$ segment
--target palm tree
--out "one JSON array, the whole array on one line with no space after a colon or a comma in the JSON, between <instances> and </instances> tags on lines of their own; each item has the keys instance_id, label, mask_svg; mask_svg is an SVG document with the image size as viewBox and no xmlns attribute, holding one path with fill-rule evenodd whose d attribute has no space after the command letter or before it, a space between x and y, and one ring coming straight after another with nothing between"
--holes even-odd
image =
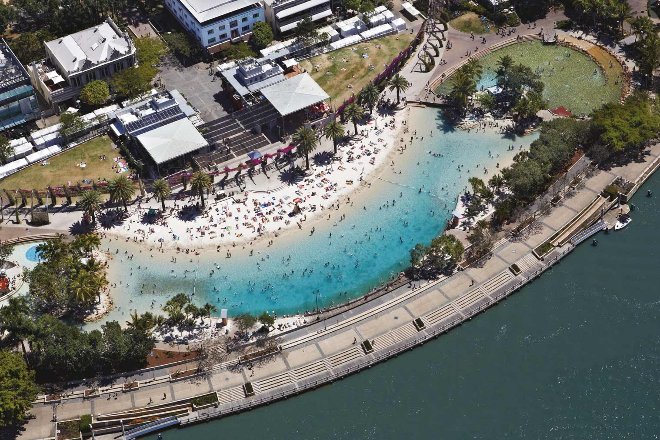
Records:
<instances>
[{"instance_id":1,"label":"palm tree","mask_svg":"<svg viewBox=\"0 0 660 440\"><path fill-rule=\"evenodd\" d=\"M483 73L483 68L480 62L477 59L471 58L460 68L465 70L471 77L474 80L478 79Z\"/></svg>"},{"instance_id":2,"label":"palm tree","mask_svg":"<svg viewBox=\"0 0 660 440\"><path fill-rule=\"evenodd\" d=\"M397 98L397 106L400 102L400 92L404 92L410 87L411 83L403 76L397 73L390 79L388 83L390 92L396 90Z\"/></svg>"},{"instance_id":3,"label":"palm tree","mask_svg":"<svg viewBox=\"0 0 660 440\"><path fill-rule=\"evenodd\" d=\"M199 195L201 202L202 208L205 208L204 191L210 189L212 185L212 181L211 176L203 172L199 171L193 174L190 181L191 190Z\"/></svg>"},{"instance_id":4,"label":"palm tree","mask_svg":"<svg viewBox=\"0 0 660 440\"><path fill-rule=\"evenodd\" d=\"M502 187L503 187L505 183L504 179L501 174L496 174L492 176L488 182L488 185L493 188L495 192L499 192Z\"/></svg>"},{"instance_id":5,"label":"palm tree","mask_svg":"<svg viewBox=\"0 0 660 440\"><path fill-rule=\"evenodd\" d=\"M332 139L334 148L334 153L337 154L337 139L343 136L345 131L345 127L341 123L335 119L329 123L325 126L323 132L326 139Z\"/></svg>"},{"instance_id":6,"label":"palm tree","mask_svg":"<svg viewBox=\"0 0 660 440\"><path fill-rule=\"evenodd\" d=\"M111 196L111 200L114 202L120 201L123 206L125 211L127 211L127 202L134 196L135 192L135 187L132 181L127 177L123 175L117 177L109 182L108 187Z\"/></svg>"},{"instance_id":7,"label":"palm tree","mask_svg":"<svg viewBox=\"0 0 660 440\"><path fill-rule=\"evenodd\" d=\"M210 319L211 314L217 312L217 307L212 304L208 303L205 303L200 309L200 311Z\"/></svg>"},{"instance_id":8,"label":"palm tree","mask_svg":"<svg viewBox=\"0 0 660 440\"><path fill-rule=\"evenodd\" d=\"M79 198L77 204L83 211L85 215L90 215L94 224L96 221L95 216L96 212L100 210L102 202L102 198L100 192L93 190L83 191Z\"/></svg>"},{"instance_id":9,"label":"palm tree","mask_svg":"<svg viewBox=\"0 0 660 440\"><path fill-rule=\"evenodd\" d=\"M496 73L499 86L503 88L503 92L507 92L509 88L509 82L510 68L514 66L514 61L512 57L508 55L503 55L505 56L500 57L497 63L497 69Z\"/></svg>"},{"instance_id":10,"label":"palm tree","mask_svg":"<svg viewBox=\"0 0 660 440\"><path fill-rule=\"evenodd\" d=\"M345 117L349 119L354 124L355 135L357 135L357 123L364 115L364 109L360 106L354 103L351 103L345 108L344 113Z\"/></svg>"},{"instance_id":11,"label":"palm tree","mask_svg":"<svg viewBox=\"0 0 660 440\"><path fill-rule=\"evenodd\" d=\"M632 17L630 5L625 1L620 1L622 2L617 2L612 5L612 13L613 17L617 22L619 26L619 34L622 35L625 33L623 28L624 22Z\"/></svg>"},{"instance_id":12,"label":"palm tree","mask_svg":"<svg viewBox=\"0 0 660 440\"><path fill-rule=\"evenodd\" d=\"M86 256L91 256L93 250L98 248L101 244L101 240L98 234L92 233L88 233L76 237L75 241L80 247L84 252Z\"/></svg>"},{"instance_id":13,"label":"palm tree","mask_svg":"<svg viewBox=\"0 0 660 440\"><path fill-rule=\"evenodd\" d=\"M380 95L378 88L372 83L368 83L362 90L359 96L360 98L360 102L368 107L370 115L372 115L373 109L377 103Z\"/></svg>"},{"instance_id":14,"label":"palm tree","mask_svg":"<svg viewBox=\"0 0 660 440\"><path fill-rule=\"evenodd\" d=\"M153 182L152 190L154 195L157 199L161 201L162 207L162 211L165 212L165 200L171 193L171 189L169 184L167 180L163 179L158 179Z\"/></svg>"},{"instance_id":15,"label":"palm tree","mask_svg":"<svg viewBox=\"0 0 660 440\"><path fill-rule=\"evenodd\" d=\"M306 160L306 169L309 170L309 155L317 146L317 139L316 134L313 129L306 127L301 127L294 133L293 138L294 141L297 145L297 150L299 155L304 155Z\"/></svg>"},{"instance_id":16,"label":"palm tree","mask_svg":"<svg viewBox=\"0 0 660 440\"><path fill-rule=\"evenodd\" d=\"M460 69L453 75L452 84L452 89L450 93L450 96L452 100L459 108L464 113L467 109L469 97L476 92L476 83L466 70Z\"/></svg>"}]
</instances>

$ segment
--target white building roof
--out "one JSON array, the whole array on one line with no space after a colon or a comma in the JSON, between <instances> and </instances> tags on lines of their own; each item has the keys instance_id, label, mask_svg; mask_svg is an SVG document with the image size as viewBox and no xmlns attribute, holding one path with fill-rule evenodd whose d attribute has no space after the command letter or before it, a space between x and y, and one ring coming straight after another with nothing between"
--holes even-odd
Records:
<instances>
[{"instance_id":1,"label":"white building roof","mask_svg":"<svg viewBox=\"0 0 660 440\"><path fill-rule=\"evenodd\" d=\"M178 0L180 4L184 6L188 11L200 24L232 13L243 8L250 6L258 2L254 0Z\"/></svg>"},{"instance_id":2,"label":"white building roof","mask_svg":"<svg viewBox=\"0 0 660 440\"><path fill-rule=\"evenodd\" d=\"M140 143L156 163L160 164L200 149L206 147L208 143L194 126L189 119L183 118L141 134L136 137Z\"/></svg>"},{"instance_id":3,"label":"white building roof","mask_svg":"<svg viewBox=\"0 0 660 440\"><path fill-rule=\"evenodd\" d=\"M74 73L111 60L123 55L127 55L135 50L129 37L118 33L109 19L101 24L64 37L53 40L45 43L49 50L65 70L69 73Z\"/></svg>"},{"instance_id":4,"label":"white building roof","mask_svg":"<svg viewBox=\"0 0 660 440\"><path fill-rule=\"evenodd\" d=\"M286 17L306 10L329 2L329 0L309 0L309 1L299 4L290 8L284 9L276 13L275 15L277 19L282 19Z\"/></svg>"},{"instance_id":5,"label":"white building roof","mask_svg":"<svg viewBox=\"0 0 660 440\"><path fill-rule=\"evenodd\" d=\"M262 95L266 98L281 115L285 116L323 101L329 98L328 94L311 78L308 73L303 73L290 78L285 81L272 85L261 90Z\"/></svg>"}]
</instances>

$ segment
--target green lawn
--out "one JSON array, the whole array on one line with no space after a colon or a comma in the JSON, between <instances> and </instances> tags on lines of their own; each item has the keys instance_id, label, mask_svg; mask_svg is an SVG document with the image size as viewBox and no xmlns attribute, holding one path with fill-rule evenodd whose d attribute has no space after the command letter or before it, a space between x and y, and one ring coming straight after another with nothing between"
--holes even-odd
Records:
<instances>
[{"instance_id":1,"label":"green lawn","mask_svg":"<svg viewBox=\"0 0 660 440\"><path fill-rule=\"evenodd\" d=\"M472 32L475 34L484 34L489 33L489 30L484 24L476 13L472 12L468 12L450 21L449 25L458 30L462 32L468 33Z\"/></svg>"},{"instance_id":2,"label":"green lawn","mask_svg":"<svg viewBox=\"0 0 660 440\"><path fill-rule=\"evenodd\" d=\"M353 94L358 92L369 82L373 80L396 55L409 45L414 36L409 33L404 33L380 38L338 50L306 60L300 63L302 68L308 71L317 83L330 95L333 107L337 107Z\"/></svg>"},{"instance_id":3,"label":"green lawn","mask_svg":"<svg viewBox=\"0 0 660 440\"><path fill-rule=\"evenodd\" d=\"M64 184L70 184L74 185L84 179L96 180L104 178L110 180L118 175L112 167L114 163L113 159L120 156L119 149L115 148L108 136L102 136L88 141L57 156L41 161L47 165L36 163L0 181L0 189L14 190L19 189L44 189L49 186L60 186ZM83 168L78 166L82 161L87 165ZM99 160L101 155L106 155L106 160Z\"/></svg>"},{"instance_id":4,"label":"green lawn","mask_svg":"<svg viewBox=\"0 0 660 440\"><path fill-rule=\"evenodd\" d=\"M589 51L601 64L598 64L585 54L579 51L558 45L545 45L538 41L531 41L518 43L496 50L479 59L484 71L478 87L495 85L495 74L498 60L505 55L511 56L515 63L521 63L528 66L540 75L544 85L543 97L548 100L548 108L565 107L576 115L588 114L605 103L619 101L622 91L622 69L613 57L601 49L595 48ZM444 95L451 90L451 80L444 82L437 90ZM609 60L613 60L611 68Z\"/></svg>"}]
</instances>

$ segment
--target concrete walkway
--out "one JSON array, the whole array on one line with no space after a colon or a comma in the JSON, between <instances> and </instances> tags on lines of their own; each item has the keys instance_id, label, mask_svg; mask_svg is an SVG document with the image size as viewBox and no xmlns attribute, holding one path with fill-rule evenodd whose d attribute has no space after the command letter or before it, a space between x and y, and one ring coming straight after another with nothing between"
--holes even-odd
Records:
<instances>
[{"instance_id":1,"label":"concrete walkway","mask_svg":"<svg viewBox=\"0 0 660 440\"><path fill-rule=\"evenodd\" d=\"M20 438L35 439L54 436L53 413L61 421L88 413L96 415L148 407L151 401L160 404L218 391L220 405L182 418L183 423L199 421L228 414L295 394L360 370L429 339L437 336L499 301L541 273L574 248L570 243L554 250L542 262L532 254L532 250L569 222L593 201L594 196L618 176L634 182L651 166L660 162L660 143L650 148L645 160L607 171L598 171L584 179L584 188L568 196L547 215L538 219L523 237L513 240L504 239L497 243L490 258L480 267L471 267L450 277L423 284L405 286L329 319L324 319L283 336L280 341L281 351L265 360L252 364L238 364L234 361L214 367L209 374L189 380L174 382L169 380L169 371L158 370L126 378L127 381L139 380L141 388L132 392L121 392L119 383L108 389L102 389L100 398L83 399L79 388L56 406L37 402L32 411L34 418L29 421ZM254 389L255 396L246 398L242 386L249 381ZM374 351L368 353L361 345L365 341L370 341ZM515 263L522 272L516 276L508 268ZM419 317L425 328L420 329L412 321Z\"/></svg>"}]
</instances>

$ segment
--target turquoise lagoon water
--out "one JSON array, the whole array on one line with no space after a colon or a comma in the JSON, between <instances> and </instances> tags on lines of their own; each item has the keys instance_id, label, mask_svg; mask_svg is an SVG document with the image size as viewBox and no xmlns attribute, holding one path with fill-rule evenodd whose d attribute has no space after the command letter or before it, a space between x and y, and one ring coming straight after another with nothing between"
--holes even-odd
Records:
<instances>
[{"instance_id":1,"label":"turquoise lagoon water","mask_svg":"<svg viewBox=\"0 0 660 440\"><path fill-rule=\"evenodd\" d=\"M265 438L273 440L310 439L511 439L622 440L657 439L660 432L660 340L658 323L660 319L660 273L657 268L660 261L660 173L656 173L633 200L638 209L632 213L633 222L623 231L599 235L597 248L585 243L549 271L505 301L436 340L375 367L312 392L253 411L188 428L163 432L163 440L230 438L234 440ZM646 189L652 189L655 197L645 198Z\"/></svg>"},{"instance_id":2,"label":"turquoise lagoon water","mask_svg":"<svg viewBox=\"0 0 660 440\"><path fill-rule=\"evenodd\" d=\"M34 263L38 263L41 260L37 249L38 245L31 245L25 253L25 258L29 261Z\"/></svg>"},{"instance_id":3,"label":"turquoise lagoon water","mask_svg":"<svg viewBox=\"0 0 660 440\"><path fill-rule=\"evenodd\" d=\"M199 303L209 301L220 307L229 309L229 313L274 311L279 314L301 312L320 306L335 304L360 296L406 267L409 260L409 250L418 242L428 242L443 229L455 205L457 196L467 184L467 169L474 170L479 163L482 167L489 162L489 150L493 156L511 154L507 150L510 145L528 145L537 135L512 140L495 133L453 131L445 127L438 111L425 109L412 109L411 119L418 128L419 137L402 157L408 158L395 168L396 173L389 169L381 175L391 183L382 183L382 190L367 190L353 200L356 205L344 221L317 227L313 236L302 235L299 241L277 243L266 251L251 257L234 255L231 259L225 258L225 252L199 257L179 256L177 264L155 265L145 253L135 254L133 261L117 260L123 274L132 272L132 276L123 276L120 288L130 294L121 299L114 293L116 306L123 305L122 311L116 310L106 319L119 319L130 308L148 308L152 300L161 303L174 293L195 291ZM462 172L457 169L458 164L463 164ZM126 297L133 302L126 304Z\"/></svg>"}]
</instances>

